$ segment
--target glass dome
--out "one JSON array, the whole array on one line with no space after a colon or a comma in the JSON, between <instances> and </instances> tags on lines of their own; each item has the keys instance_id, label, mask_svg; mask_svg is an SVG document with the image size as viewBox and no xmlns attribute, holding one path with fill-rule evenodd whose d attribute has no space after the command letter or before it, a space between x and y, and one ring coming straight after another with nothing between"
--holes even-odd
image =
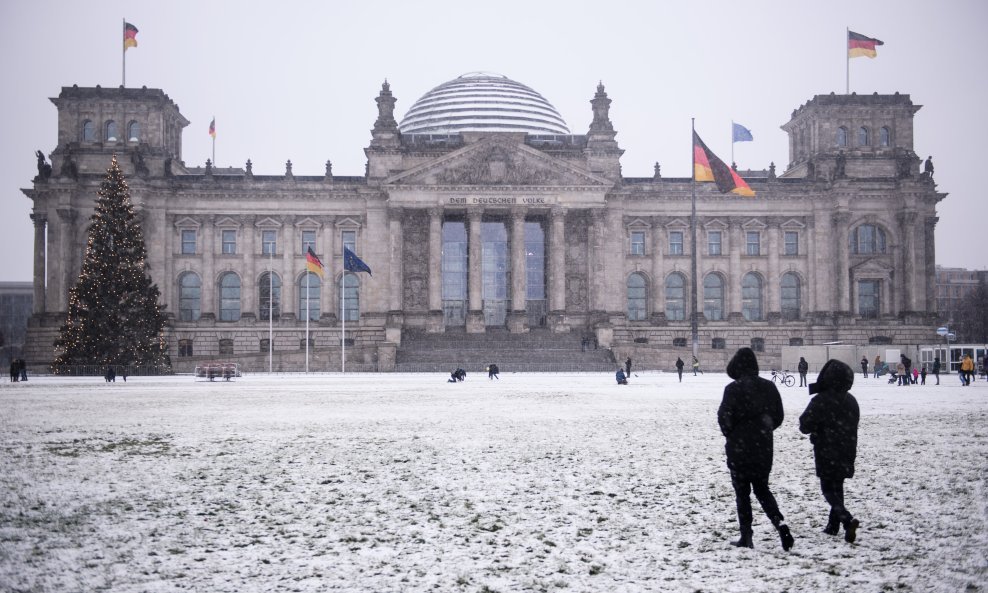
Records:
<instances>
[{"instance_id":1,"label":"glass dome","mask_svg":"<svg viewBox=\"0 0 988 593\"><path fill-rule=\"evenodd\" d=\"M433 88L414 103L400 123L399 128L402 134L452 134L468 131L491 132L524 132L530 134L570 134L566 124L554 107L535 90L499 74L483 72L474 72L466 74Z\"/></svg>"}]
</instances>

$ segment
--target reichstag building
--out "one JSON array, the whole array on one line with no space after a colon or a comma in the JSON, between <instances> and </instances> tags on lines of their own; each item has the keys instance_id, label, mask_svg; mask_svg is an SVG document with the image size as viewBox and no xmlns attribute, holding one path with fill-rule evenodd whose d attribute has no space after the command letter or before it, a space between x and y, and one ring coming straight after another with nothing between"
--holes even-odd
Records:
<instances>
[{"instance_id":1,"label":"reichstag building","mask_svg":"<svg viewBox=\"0 0 988 593\"><path fill-rule=\"evenodd\" d=\"M533 348L532 360L554 343L573 344L577 362L588 342L620 361L631 355L641 366L666 368L691 352L691 257L696 255L700 358L719 362L740 346L752 346L772 363L785 345L918 343L929 342L936 322L934 288L936 205L943 198L912 146L915 105L908 95L817 95L795 109L781 128L789 135L788 165L739 173L757 194L753 199L719 193L713 183L696 184L697 239L691 242L691 179L661 177L623 177L620 146L609 116L611 101L601 84L592 95L590 129L574 132L539 92L499 74L469 73L435 87L415 102L400 121L395 118L395 97L386 82L380 90L363 175L335 175L330 162L318 175L293 172L290 161L282 175L254 175L249 160L243 168L189 167L182 159L182 132L189 122L162 89L64 87L57 98L58 136L48 173L41 171L25 194L34 202L34 312L29 324L26 357L35 365L49 362L85 252L88 221L112 154L117 154L143 222L151 274L167 307L169 352L177 370L187 370L202 360L235 360L257 370L267 369L269 352L277 368L299 368L301 352L311 352L313 370L339 370L344 350L348 370L415 370L415 353L440 340L455 347L486 339L500 347ZM374 275L346 273L341 267L344 246L358 254ZM326 266L323 277L307 272L305 255L310 246Z\"/></svg>"}]
</instances>

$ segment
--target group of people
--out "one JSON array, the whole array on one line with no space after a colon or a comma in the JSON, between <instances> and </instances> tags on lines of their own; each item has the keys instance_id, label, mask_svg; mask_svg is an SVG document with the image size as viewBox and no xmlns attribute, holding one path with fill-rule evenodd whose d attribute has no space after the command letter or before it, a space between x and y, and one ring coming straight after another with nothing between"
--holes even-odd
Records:
<instances>
[{"instance_id":1,"label":"group of people","mask_svg":"<svg viewBox=\"0 0 988 593\"><path fill-rule=\"evenodd\" d=\"M735 493L741 537L732 545L753 548L751 491L755 495L779 536L783 550L789 551L796 542L769 487L769 481L773 460L773 432L783 423L784 413L781 397L774 383L759 376L757 359L752 348L740 348L729 363L726 371L733 381L725 389L718 413L719 426L726 440L727 463ZM809 435L814 451L816 473L820 481L822 494L831 508L823 533L837 536L843 527L845 542L854 543L860 523L847 509L844 503L844 481L853 477L859 419L858 403L849 390L853 384L854 373L848 365L833 358L822 367L816 383L808 385L810 394L814 395L799 420L799 431Z\"/></svg>"},{"instance_id":2,"label":"group of people","mask_svg":"<svg viewBox=\"0 0 988 593\"><path fill-rule=\"evenodd\" d=\"M461 382L465 380L466 372L463 368L458 368L450 373L450 379L446 382L451 383ZM487 371L489 380L498 379L499 381L499 368L497 364L491 363L484 369Z\"/></svg>"},{"instance_id":3,"label":"group of people","mask_svg":"<svg viewBox=\"0 0 988 593\"><path fill-rule=\"evenodd\" d=\"M22 359L15 359L11 361L9 370L10 372L10 382L26 381L28 380L26 362Z\"/></svg>"}]
</instances>

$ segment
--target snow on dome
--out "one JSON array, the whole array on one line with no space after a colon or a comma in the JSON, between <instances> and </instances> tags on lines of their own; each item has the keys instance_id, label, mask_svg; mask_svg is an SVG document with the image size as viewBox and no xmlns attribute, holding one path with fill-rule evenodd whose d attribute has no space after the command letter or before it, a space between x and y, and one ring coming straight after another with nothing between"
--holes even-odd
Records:
<instances>
[{"instance_id":1,"label":"snow on dome","mask_svg":"<svg viewBox=\"0 0 988 593\"><path fill-rule=\"evenodd\" d=\"M557 111L544 97L529 87L496 73L480 72L471 72L433 88L414 103L400 123L399 128L402 134L453 134L465 131L500 132L523 132L531 134L570 134L566 124Z\"/></svg>"}]
</instances>

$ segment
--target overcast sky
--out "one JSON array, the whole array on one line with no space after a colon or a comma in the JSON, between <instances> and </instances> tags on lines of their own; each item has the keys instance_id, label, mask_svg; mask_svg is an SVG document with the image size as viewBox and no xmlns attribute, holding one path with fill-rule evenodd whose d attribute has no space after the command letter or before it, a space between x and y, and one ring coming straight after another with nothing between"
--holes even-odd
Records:
<instances>
[{"instance_id":1,"label":"overcast sky","mask_svg":"<svg viewBox=\"0 0 988 593\"><path fill-rule=\"evenodd\" d=\"M216 116L218 166L242 166L249 157L257 174L281 174L291 158L295 175L321 175L329 158L337 175L362 175L381 83L387 78L397 99L398 120L428 90L463 73L480 70L501 73L536 90L557 108L573 133L586 134L592 115L589 103L599 80L606 86L626 177L650 176L658 160L666 177L689 177L691 161L690 117L710 149L729 161L731 120L751 128L755 141L735 145L735 159L741 168L764 169L774 160L781 174L788 162L787 136L780 128L795 109L817 94L845 92L845 28L885 41L876 58L850 60L850 90L859 93L905 93L922 108L915 117L915 151L923 158L933 155L938 190L950 194L938 207L937 264L956 267L988 269L988 249L984 241L987 212L979 179L988 162L984 148L988 133L988 3L972 0L827 1L823 2L708 0L701 2L620 1L456 1L208 2L177 0L166 2L39 0L0 3L0 100L7 136L0 146L0 202L6 224L0 236L0 281L32 279L32 229L29 200L21 193L36 173L36 149L49 153L56 147L56 109L49 100L64 86L121 85L122 18L138 27L138 46L127 51L127 87L163 88L191 123L183 134L183 157L188 166L202 166L210 155L209 121Z\"/></svg>"}]
</instances>

